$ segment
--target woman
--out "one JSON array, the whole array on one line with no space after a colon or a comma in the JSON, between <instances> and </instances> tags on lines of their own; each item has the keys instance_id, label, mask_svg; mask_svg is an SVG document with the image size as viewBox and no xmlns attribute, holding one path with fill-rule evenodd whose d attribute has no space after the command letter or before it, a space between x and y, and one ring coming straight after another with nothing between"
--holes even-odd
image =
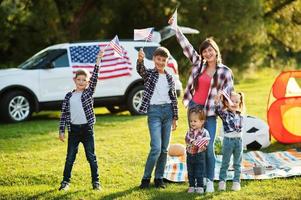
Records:
<instances>
[{"instance_id":1,"label":"woman","mask_svg":"<svg viewBox=\"0 0 301 200\"><path fill-rule=\"evenodd\" d=\"M213 183L214 177L215 161L214 144L216 128L216 119L214 98L220 90L225 90L229 95L233 88L233 78L231 69L222 64L221 56L219 48L214 40L210 38L205 39L201 44L199 49L199 53L196 51L177 26L176 33L177 39L183 50L184 55L192 62L192 70L184 93L184 97L183 101L185 106L189 109L196 106L204 108L207 118L205 123L205 127L209 132L211 138L206 155L206 178L207 176L206 192L214 192L214 188Z\"/></svg>"}]
</instances>

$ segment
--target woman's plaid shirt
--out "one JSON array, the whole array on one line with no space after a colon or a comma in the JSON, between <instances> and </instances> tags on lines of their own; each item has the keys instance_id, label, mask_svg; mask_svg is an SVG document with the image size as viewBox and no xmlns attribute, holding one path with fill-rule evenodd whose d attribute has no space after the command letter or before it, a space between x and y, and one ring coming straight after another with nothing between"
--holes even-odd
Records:
<instances>
[{"instance_id":1,"label":"woman's plaid shirt","mask_svg":"<svg viewBox=\"0 0 301 200\"><path fill-rule=\"evenodd\" d=\"M186 88L184 92L183 103L187 107L194 94L194 80L200 72L202 74L206 67L206 64L202 63L199 55L197 51L195 51L193 47L188 40L181 31L177 27L176 34L177 39L183 50L184 55L191 61L192 65L192 71L188 80ZM214 98L217 94L219 90L222 90L226 88L231 91L233 90L233 78L231 69L226 66L222 64L218 64L214 76L211 81L211 86L208 92L208 96L204 106L205 111L207 116L212 116L216 115L215 112L215 107ZM217 85L214 84L214 78L218 79L217 80Z\"/></svg>"},{"instance_id":2,"label":"woman's plaid shirt","mask_svg":"<svg viewBox=\"0 0 301 200\"><path fill-rule=\"evenodd\" d=\"M139 63L137 60L137 71L140 76L144 79L144 83L145 89L143 94L142 103L139 109L139 112L143 113L147 113L147 110L149 106L151 98L153 94L156 85L158 81L159 75L158 71L155 69L146 69L143 62ZM168 84L170 89L168 93L171 101L173 112L173 119L178 119L178 113L177 98L175 88L175 84L172 77L168 72L164 70L165 73L167 78Z\"/></svg>"},{"instance_id":3,"label":"woman's plaid shirt","mask_svg":"<svg viewBox=\"0 0 301 200\"><path fill-rule=\"evenodd\" d=\"M83 91L81 98L82 104L89 127L90 125L92 128L95 123L95 117L93 109L93 96L96 86L98 78L99 66L95 65L89 84L88 88ZM71 128L70 124L71 122L70 103L69 101L72 95L72 94L75 90L72 91L67 93L64 100L63 99L61 114L60 120L59 131L60 134L64 134L65 130L66 125L69 133L70 131L71 133Z\"/></svg>"}]
</instances>

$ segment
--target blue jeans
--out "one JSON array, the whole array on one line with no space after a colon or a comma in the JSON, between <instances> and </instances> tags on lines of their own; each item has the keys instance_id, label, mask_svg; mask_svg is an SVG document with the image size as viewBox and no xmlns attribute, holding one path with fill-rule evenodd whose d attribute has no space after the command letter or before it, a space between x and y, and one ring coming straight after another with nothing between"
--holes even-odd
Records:
<instances>
[{"instance_id":1,"label":"blue jeans","mask_svg":"<svg viewBox=\"0 0 301 200\"><path fill-rule=\"evenodd\" d=\"M216 132L216 124L217 124L216 120L216 116L207 116L204 128L208 130L210 136L210 140L206 151L206 178L207 178L212 181L214 180L215 166L215 162L216 158L214 148L214 144ZM202 105L197 104L191 100L189 103L188 107L189 109L197 106L202 108L204 106Z\"/></svg>"},{"instance_id":2,"label":"blue jeans","mask_svg":"<svg viewBox=\"0 0 301 200\"><path fill-rule=\"evenodd\" d=\"M156 164L155 175L155 179L163 179L164 169L166 164L168 148L170 139L171 129L173 117L173 113L171 104L163 104L161 105L150 105L148 109L148 124L150 135L150 147L151 147L145 166L144 174L142 179L150 179L153 170Z\"/></svg>"},{"instance_id":3,"label":"blue jeans","mask_svg":"<svg viewBox=\"0 0 301 200\"><path fill-rule=\"evenodd\" d=\"M240 182L241 169L242 155L243 151L242 146L242 139L240 138L232 138L224 137L223 141L222 154L223 155L219 178L220 181L226 181L227 175L227 169L228 171L231 155L233 155L234 176L233 181L234 182Z\"/></svg>"},{"instance_id":4,"label":"blue jeans","mask_svg":"<svg viewBox=\"0 0 301 200\"><path fill-rule=\"evenodd\" d=\"M187 152L187 168L189 184L189 187L203 187L203 180L205 173L205 161L206 153L204 152L200 152L196 154L191 154Z\"/></svg>"},{"instance_id":5,"label":"blue jeans","mask_svg":"<svg viewBox=\"0 0 301 200\"><path fill-rule=\"evenodd\" d=\"M81 125L71 125L71 131L68 136L68 143L67 154L63 176L64 176L63 181L71 182L70 181L72 168L78 151L78 147L80 142L82 142L85 150L86 157L90 165L92 181L93 182L99 181L98 166L96 157L95 153L94 136L93 130L88 124L85 124Z\"/></svg>"}]
</instances>

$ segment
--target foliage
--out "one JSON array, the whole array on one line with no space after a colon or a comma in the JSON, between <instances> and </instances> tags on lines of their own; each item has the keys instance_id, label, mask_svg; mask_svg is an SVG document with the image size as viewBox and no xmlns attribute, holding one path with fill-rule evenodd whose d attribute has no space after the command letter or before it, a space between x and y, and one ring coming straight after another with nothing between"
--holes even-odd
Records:
<instances>
[{"instance_id":1,"label":"foliage","mask_svg":"<svg viewBox=\"0 0 301 200\"><path fill-rule=\"evenodd\" d=\"M269 0L265 1L259 0L234 0L230 1L216 0L196 0L192 1L178 0L156 0L152 1L144 0L135 0L131 1L123 0L100 0L96 1L90 0L46 0L42 1L32 0L1 0L0 5L0 68L10 67L21 62L38 51L50 45L57 43L88 40L96 40L111 39L116 33L121 38L132 38L134 28L155 27L157 31L167 25L167 21L176 6L179 5L178 14L179 25L197 28L201 34L187 36L196 49L202 40L212 36L219 44L225 64L232 68L240 71L251 66L255 67L267 66L290 65L295 68L301 63L301 2L296 0ZM179 62L180 72L186 77L190 65L184 57L174 37L161 43L168 47Z\"/></svg>"}]
</instances>

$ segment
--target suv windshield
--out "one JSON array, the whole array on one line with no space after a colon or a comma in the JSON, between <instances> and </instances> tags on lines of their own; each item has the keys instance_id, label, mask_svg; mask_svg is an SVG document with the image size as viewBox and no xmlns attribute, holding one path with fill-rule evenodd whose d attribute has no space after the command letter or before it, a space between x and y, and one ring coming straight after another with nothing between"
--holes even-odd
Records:
<instances>
[{"instance_id":1,"label":"suv windshield","mask_svg":"<svg viewBox=\"0 0 301 200\"><path fill-rule=\"evenodd\" d=\"M45 51L36 55L35 55L24 62L18 66L19 68L26 69L43 69L47 68L47 65L55 59L67 53L66 49L53 49L55 50L51 50Z\"/></svg>"},{"instance_id":2,"label":"suv windshield","mask_svg":"<svg viewBox=\"0 0 301 200\"><path fill-rule=\"evenodd\" d=\"M18 66L18 68L27 69L35 69L37 65L38 65L45 60L46 56L47 56L47 52L45 51L41 53L30 58Z\"/></svg>"}]
</instances>

